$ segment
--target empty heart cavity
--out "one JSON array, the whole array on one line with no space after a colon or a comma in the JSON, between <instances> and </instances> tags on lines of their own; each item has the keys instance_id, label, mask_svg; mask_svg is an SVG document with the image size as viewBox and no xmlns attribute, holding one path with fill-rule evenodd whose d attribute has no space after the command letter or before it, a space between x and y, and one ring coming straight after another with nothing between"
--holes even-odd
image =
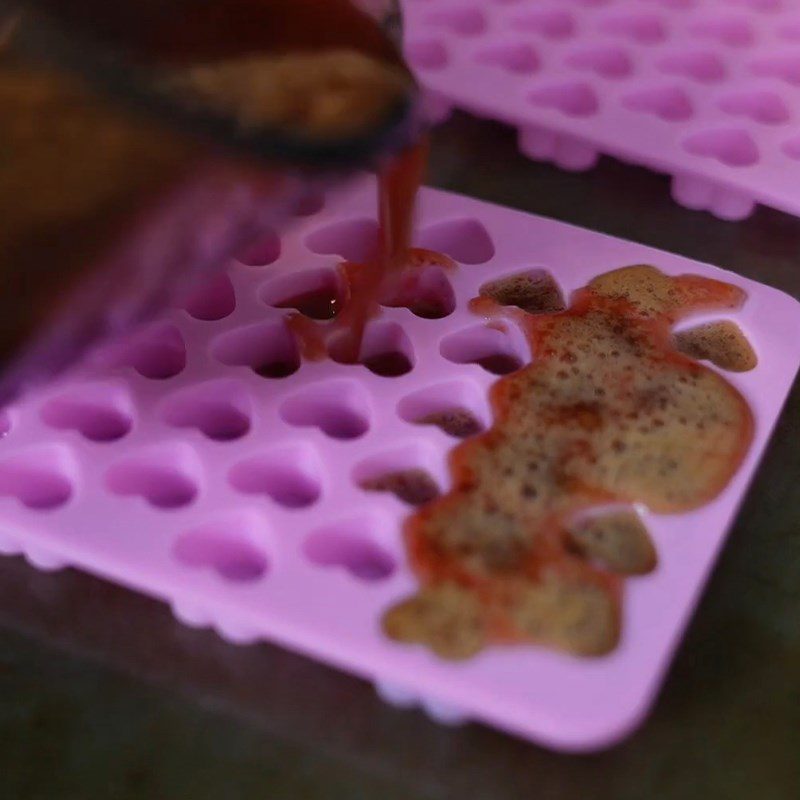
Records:
<instances>
[{"instance_id":1,"label":"empty heart cavity","mask_svg":"<svg viewBox=\"0 0 800 800\"><path fill-rule=\"evenodd\" d=\"M604 78L615 79L625 78L631 75L633 71L633 63L627 52L621 48L611 45L598 45L577 50L570 54L566 60L567 65L575 69L591 71Z\"/></svg>"},{"instance_id":2,"label":"empty heart cavity","mask_svg":"<svg viewBox=\"0 0 800 800\"><path fill-rule=\"evenodd\" d=\"M774 55L754 60L751 65L752 72L757 76L762 77L777 78L793 86L800 86L800 53L793 52Z\"/></svg>"},{"instance_id":3,"label":"empty heart cavity","mask_svg":"<svg viewBox=\"0 0 800 800\"><path fill-rule=\"evenodd\" d=\"M575 5L590 8L598 7L606 5L614 0L567 0Z\"/></svg>"},{"instance_id":4,"label":"empty heart cavity","mask_svg":"<svg viewBox=\"0 0 800 800\"><path fill-rule=\"evenodd\" d=\"M666 121L684 121L690 119L694 113L693 105L686 93L680 88L676 86L656 86L633 92L624 96L621 101L623 106L630 110L654 115Z\"/></svg>"},{"instance_id":5,"label":"empty heart cavity","mask_svg":"<svg viewBox=\"0 0 800 800\"><path fill-rule=\"evenodd\" d=\"M726 74L725 63L713 53L700 50L690 50L670 53L657 60L657 68L665 74L675 75L687 77L698 82L707 83L722 81Z\"/></svg>"},{"instance_id":6,"label":"empty heart cavity","mask_svg":"<svg viewBox=\"0 0 800 800\"><path fill-rule=\"evenodd\" d=\"M133 423L131 399L125 390L114 385L98 383L73 386L47 401L41 409L41 419L49 426L58 430L75 430L91 442L111 442L120 439L129 433Z\"/></svg>"},{"instance_id":7,"label":"empty heart cavity","mask_svg":"<svg viewBox=\"0 0 800 800\"><path fill-rule=\"evenodd\" d=\"M759 161L759 153L755 143L749 134L742 129L720 128L700 132L692 135L683 140L682 145L687 152L700 156L713 158L728 166L735 167L742 167L751 166Z\"/></svg>"},{"instance_id":8,"label":"empty heart cavity","mask_svg":"<svg viewBox=\"0 0 800 800\"><path fill-rule=\"evenodd\" d=\"M449 64L449 56L445 46L439 39L426 38L410 40L406 43L404 49L405 56L409 64L418 69L432 71L444 69Z\"/></svg>"},{"instance_id":9,"label":"empty heart cavity","mask_svg":"<svg viewBox=\"0 0 800 800\"><path fill-rule=\"evenodd\" d=\"M580 82L567 82L540 87L528 95L528 101L541 107L555 109L568 116L579 117L586 117L595 114L599 108L599 103L596 95L592 88L586 83Z\"/></svg>"},{"instance_id":10,"label":"empty heart cavity","mask_svg":"<svg viewBox=\"0 0 800 800\"><path fill-rule=\"evenodd\" d=\"M248 433L251 424L252 402L248 392L243 385L236 381L220 380L208 382L180 390L165 400L162 409L162 418L169 425L180 428L194 428L210 439L217 441L226 441L238 439Z\"/></svg>"},{"instance_id":11,"label":"empty heart cavity","mask_svg":"<svg viewBox=\"0 0 800 800\"><path fill-rule=\"evenodd\" d=\"M168 379L180 373L186 366L186 348L184 340L178 328L168 323L159 323L144 329L123 342L111 345L100 354L99 361L105 366L130 366L145 378L156 380Z\"/></svg>"},{"instance_id":12,"label":"empty heart cavity","mask_svg":"<svg viewBox=\"0 0 800 800\"><path fill-rule=\"evenodd\" d=\"M13 497L24 506L32 510L45 511L55 510L68 502L74 492L75 466L74 461L65 449L58 447L46 447L28 451L0 460L0 496Z\"/></svg>"},{"instance_id":13,"label":"empty heart cavity","mask_svg":"<svg viewBox=\"0 0 800 800\"><path fill-rule=\"evenodd\" d=\"M239 462L230 470L229 477L230 483L236 490L248 495L265 495L280 505L289 508L305 508L313 504L319 499L321 492L320 473L321 469L319 456L309 445L294 445L273 450L252 456Z\"/></svg>"},{"instance_id":14,"label":"empty heart cavity","mask_svg":"<svg viewBox=\"0 0 800 800\"><path fill-rule=\"evenodd\" d=\"M800 160L800 136L796 136L784 142L781 146L781 150L789 157L793 159Z\"/></svg>"},{"instance_id":15,"label":"empty heart cavity","mask_svg":"<svg viewBox=\"0 0 800 800\"><path fill-rule=\"evenodd\" d=\"M225 272L216 274L196 288L190 295L184 305L186 312L194 318L203 321L216 321L224 318L232 314L236 306L236 300L234 288L230 278Z\"/></svg>"},{"instance_id":16,"label":"empty heart cavity","mask_svg":"<svg viewBox=\"0 0 800 800\"><path fill-rule=\"evenodd\" d=\"M373 456L361 462L353 469L353 481L365 491L391 493L404 503L416 506L421 505L437 497L440 493L439 486L431 474L436 462L432 453L422 445L414 444L400 447Z\"/></svg>"},{"instance_id":17,"label":"empty heart cavity","mask_svg":"<svg viewBox=\"0 0 800 800\"><path fill-rule=\"evenodd\" d=\"M220 336L212 343L211 352L216 359L229 366L247 366L261 377L272 378L284 378L296 372L300 366L300 352L295 338L283 320L258 323L233 330Z\"/></svg>"},{"instance_id":18,"label":"empty heart cavity","mask_svg":"<svg viewBox=\"0 0 800 800\"><path fill-rule=\"evenodd\" d=\"M699 21L693 24L690 29L694 35L715 40L725 45L733 47L745 47L753 44L755 37L754 29L750 21L743 17L722 15L718 13L713 16Z\"/></svg>"},{"instance_id":19,"label":"empty heart cavity","mask_svg":"<svg viewBox=\"0 0 800 800\"><path fill-rule=\"evenodd\" d=\"M290 213L294 216L301 217L305 217L312 216L322 210L325 204L325 194L321 190L315 189L308 189L296 200L290 209Z\"/></svg>"},{"instance_id":20,"label":"empty heart cavity","mask_svg":"<svg viewBox=\"0 0 800 800\"><path fill-rule=\"evenodd\" d=\"M241 515L210 522L182 533L175 541L172 552L176 560L186 567L212 570L225 581L237 582L252 582L261 578L268 572L269 562L262 544L264 538L261 523L250 516Z\"/></svg>"},{"instance_id":21,"label":"empty heart cavity","mask_svg":"<svg viewBox=\"0 0 800 800\"><path fill-rule=\"evenodd\" d=\"M313 533L303 543L303 552L310 562L318 567L343 569L353 577L365 581L376 581L388 578L394 573L396 566L394 559L372 538L369 520L356 519L328 526Z\"/></svg>"},{"instance_id":22,"label":"empty heart cavity","mask_svg":"<svg viewBox=\"0 0 800 800\"><path fill-rule=\"evenodd\" d=\"M770 13L778 11L783 8L785 0L726 0L729 4L743 6L759 12Z\"/></svg>"},{"instance_id":23,"label":"empty heart cavity","mask_svg":"<svg viewBox=\"0 0 800 800\"><path fill-rule=\"evenodd\" d=\"M260 292L261 301L272 307L296 310L305 316L317 320L329 320L336 316L341 307L345 290L340 276L334 269L322 268L288 274L277 278L265 285Z\"/></svg>"},{"instance_id":24,"label":"empty heart cavity","mask_svg":"<svg viewBox=\"0 0 800 800\"><path fill-rule=\"evenodd\" d=\"M331 380L312 385L284 400L279 409L280 417L290 425L304 427L317 427L326 435L335 439L349 440L363 436L369 429L371 416L369 397L361 385L354 381Z\"/></svg>"},{"instance_id":25,"label":"empty heart cavity","mask_svg":"<svg viewBox=\"0 0 800 800\"><path fill-rule=\"evenodd\" d=\"M458 438L466 438L481 432L487 427L490 417L488 405L484 392L477 386L468 381L451 381L433 385L414 392L402 398L398 404L397 413L404 421L419 425L434 425L449 435Z\"/></svg>"},{"instance_id":26,"label":"empty heart cavity","mask_svg":"<svg viewBox=\"0 0 800 800\"><path fill-rule=\"evenodd\" d=\"M392 294L382 300L382 304L389 307L406 307L415 315L427 319L440 319L450 315L455 310L456 300L452 286L444 270L436 265L408 271L402 278L400 284Z\"/></svg>"},{"instance_id":27,"label":"empty heart cavity","mask_svg":"<svg viewBox=\"0 0 800 800\"><path fill-rule=\"evenodd\" d=\"M521 75L527 75L536 71L539 67L540 62L536 52L531 46L523 42L506 42L490 46L478 51L475 56L475 60L479 63L501 68L511 73Z\"/></svg>"},{"instance_id":28,"label":"empty heart cavity","mask_svg":"<svg viewBox=\"0 0 800 800\"><path fill-rule=\"evenodd\" d=\"M485 227L479 220L472 218L462 218L437 223L426 228L420 234L418 243L421 247L444 254L461 263L471 265L485 263L494 256L495 249L491 237Z\"/></svg>"},{"instance_id":29,"label":"empty heart cavity","mask_svg":"<svg viewBox=\"0 0 800 800\"><path fill-rule=\"evenodd\" d=\"M236 258L242 264L253 267L261 267L273 264L281 255L281 244L280 237L273 229L262 233L243 249Z\"/></svg>"},{"instance_id":30,"label":"empty heart cavity","mask_svg":"<svg viewBox=\"0 0 800 800\"><path fill-rule=\"evenodd\" d=\"M569 38L575 33L576 25L573 15L566 10L555 8L544 8L520 15L513 20L514 29L538 34L548 39L559 40Z\"/></svg>"},{"instance_id":31,"label":"empty heart cavity","mask_svg":"<svg viewBox=\"0 0 800 800\"><path fill-rule=\"evenodd\" d=\"M660 17L654 14L644 13L629 13L604 18L599 24L599 29L604 33L627 38L634 42L645 45L652 45L663 41L666 37L667 31Z\"/></svg>"},{"instance_id":32,"label":"empty heart cavity","mask_svg":"<svg viewBox=\"0 0 800 800\"><path fill-rule=\"evenodd\" d=\"M408 373L413 369L415 358L412 344L402 327L396 323L385 321L372 321L366 326L362 340L359 361L372 372L383 377L398 377ZM344 340L340 339L331 344L330 353L334 360L343 361L341 344Z\"/></svg>"},{"instance_id":33,"label":"empty heart cavity","mask_svg":"<svg viewBox=\"0 0 800 800\"><path fill-rule=\"evenodd\" d=\"M459 36L476 36L482 34L487 28L486 18L482 11L476 7L455 6L455 7L434 12L427 16L426 20L431 26L442 27Z\"/></svg>"},{"instance_id":34,"label":"empty heart cavity","mask_svg":"<svg viewBox=\"0 0 800 800\"><path fill-rule=\"evenodd\" d=\"M732 115L743 116L762 124L780 124L786 122L790 119L790 111L777 93L765 90L755 90L735 93L724 96L719 102L720 109Z\"/></svg>"},{"instance_id":35,"label":"empty heart cavity","mask_svg":"<svg viewBox=\"0 0 800 800\"><path fill-rule=\"evenodd\" d=\"M696 7L699 1L700 0L649 0L665 8L681 10L685 10Z\"/></svg>"},{"instance_id":36,"label":"empty heart cavity","mask_svg":"<svg viewBox=\"0 0 800 800\"><path fill-rule=\"evenodd\" d=\"M305 241L306 245L311 252L324 255L336 255L347 261L359 263L363 263L374 258L378 252L380 235L378 223L373 219L362 218L336 222L316 230L309 234Z\"/></svg>"},{"instance_id":37,"label":"empty heart cavity","mask_svg":"<svg viewBox=\"0 0 800 800\"><path fill-rule=\"evenodd\" d=\"M522 348L512 338L506 330L488 324L474 326L448 336L441 341L440 352L445 359L458 364L477 364L487 371L497 375L504 375L515 371L523 365L524 361Z\"/></svg>"},{"instance_id":38,"label":"empty heart cavity","mask_svg":"<svg viewBox=\"0 0 800 800\"><path fill-rule=\"evenodd\" d=\"M174 446L154 447L128 457L111 466L106 475L106 485L112 493L123 496L138 496L154 507L160 509L172 509L189 505L195 498L198 491L197 473L198 469L195 457L190 449L176 445Z\"/></svg>"}]
</instances>

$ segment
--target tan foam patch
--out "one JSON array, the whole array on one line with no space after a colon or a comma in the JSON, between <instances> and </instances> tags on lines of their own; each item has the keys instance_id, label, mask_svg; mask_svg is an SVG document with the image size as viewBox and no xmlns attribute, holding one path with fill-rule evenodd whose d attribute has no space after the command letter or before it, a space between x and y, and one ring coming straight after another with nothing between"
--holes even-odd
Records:
<instances>
[{"instance_id":1,"label":"tan foam patch","mask_svg":"<svg viewBox=\"0 0 800 800\"><path fill-rule=\"evenodd\" d=\"M452 408L428 414L416 420L417 424L428 424L435 425L449 435L458 438L466 438L476 435L482 431L483 427L479 420L467 409L459 408Z\"/></svg>"},{"instance_id":2,"label":"tan foam patch","mask_svg":"<svg viewBox=\"0 0 800 800\"><path fill-rule=\"evenodd\" d=\"M709 361L722 369L737 372L743 372L751 370L757 366L758 360L754 350L739 327L733 321L723 320L703 324L680 332L675 335L675 345L678 350L691 358Z\"/></svg>"},{"instance_id":3,"label":"tan foam patch","mask_svg":"<svg viewBox=\"0 0 800 800\"><path fill-rule=\"evenodd\" d=\"M386 492L392 493L402 501L411 505L419 506L432 500L439 496L439 489L435 481L424 469L408 469L389 473L362 481L359 486L367 491Z\"/></svg>"},{"instance_id":4,"label":"tan foam patch","mask_svg":"<svg viewBox=\"0 0 800 800\"><path fill-rule=\"evenodd\" d=\"M488 642L533 641L582 654L604 653L617 642L621 578L616 572L643 572L655 563L645 534L627 522L605 520L571 538L569 524L600 504L641 502L659 513L681 512L703 505L723 490L743 459L752 438L752 415L744 399L721 375L675 352L669 330L674 321L691 311L728 308L745 300L738 288L695 276L668 277L652 267L635 266L602 276L575 294L569 311L550 315L521 315L534 358L532 363L494 384L491 396L495 422L489 430L462 443L451 454L452 491L419 509L408 521L405 532L410 561L422 583L426 613L416 617L415 639L436 648L434 627L425 628L440 585L456 585L480 606Z\"/></svg>"},{"instance_id":5,"label":"tan foam patch","mask_svg":"<svg viewBox=\"0 0 800 800\"><path fill-rule=\"evenodd\" d=\"M566 306L560 288L549 274L542 270L537 270L505 277L484 284L479 291L481 297L489 298L502 306L516 306L529 314L552 313L564 310Z\"/></svg>"},{"instance_id":6,"label":"tan foam patch","mask_svg":"<svg viewBox=\"0 0 800 800\"><path fill-rule=\"evenodd\" d=\"M484 646L486 637L480 604L473 594L452 583L446 583L424 589L412 598L393 607L384 615L383 628L390 637L399 641L428 644L435 653L444 658L458 660L475 655Z\"/></svg>"},{"instance_id":7,"label":"tan foam patch","mask_svg":"<svg viewBox=\"0 0 800 800\"><path fill-rule=\"evenodd\" d=\"M613 572L623 574L644 574L653 570L657 562L656 550L642 521L633 511L615 511L585 518L568 526L567 530L570 541L582 554Z\"/></svg>"}]
</instances>

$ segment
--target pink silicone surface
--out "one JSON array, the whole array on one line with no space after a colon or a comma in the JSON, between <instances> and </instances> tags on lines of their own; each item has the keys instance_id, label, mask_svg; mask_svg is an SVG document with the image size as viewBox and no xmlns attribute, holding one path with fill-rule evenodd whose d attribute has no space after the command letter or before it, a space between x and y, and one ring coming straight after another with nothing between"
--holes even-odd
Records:
<instances>
[{"instance_id":1,"label":"pink silicone surface","mask_svg":"<svg viewBox=\"0 0 800 800\"><path fill-rule=\"evenodd\" d=\"M758 202L798 215L800 207L800 0L404 0L405 51L422 84L430 90L431 112L443 116L452 105L519 127L520 150L536 160L552 161L565 169L580 170L593 166L600 152L673 175L672 197L689 208L704 209L728 220L745 218Z\"/></svg>"},{"instance_id":2,"label":"pink silicone surface","mask_svg":"<svg viewBox=\"0 0 800 800\"><path fill-rule=\"evenodd\" d=\"M280 239L268 236L219 278L198 291L185 306L125 342L106 347L69 378L5 412L0 445L0 540L4 553L22 553L39 568L71 565L168 601L181 622L212 626L234 643L268 639L374 681L385 699L402 704L420 702L442 722L471 717L559 749L600 748L630 731L648 709L760 456L800 362L800 304L775 290L703 264L545 219L432 190L422 192L419 243L459 260L454 274L429 271L425 284L451 314L441 319L421 319L406 308L388 308L367 329L363 358L389 351L405 353L411 370L399 377L381 377L362 365L300 362L277 303L335 280L338 261L361 256L376 236L374 180L369 179L302 219ZM398 529L409 509L392 495L363 491L357 484L388 470L418 466L447 488L446 456L457 440L415 419L454 405L469 409L485 426L491 420L486 394L495 377L473 362L496 352L529 361L525 340L510 323L505 333L485 326L466 306L485 280L530 269L549 271L567 295L600 272L644 261L672 274L689 272L721 278L744 287L750 298L735 318L758 351L759 365L753 372L727 376L751 402L757 420L755 441L740 471L718 500L691 514L659 517L639 508L659 549L659 566L653 574L627 582L622 642L608 658L580 659L532 646L496 647L465 663L445 663L421 648L392 643L380 631L381 612L415 588ZM274 374L294 373L284 378L265 378L253 369Z\"/></svg>"}]
</instances>

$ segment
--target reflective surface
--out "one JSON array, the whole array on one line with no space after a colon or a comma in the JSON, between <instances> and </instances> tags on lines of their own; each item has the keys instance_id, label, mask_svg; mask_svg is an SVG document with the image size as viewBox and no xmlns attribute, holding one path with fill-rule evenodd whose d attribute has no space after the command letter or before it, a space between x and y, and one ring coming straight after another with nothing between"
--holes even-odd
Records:
<instances>
[{"instance_id":1,"label":"reflective surface","mask_svg":"<svg viewBox=\"0 0 800 800\"><path fill-rule=\"evenodd\" d=\"M265 644L241 649L177 624L164 606L72 571L50 575L34 571L20 559L0 558L0 772L3 798L309 798L405 798L638 800L642 798L791 798L800 794L800 658L798 526L800 499L796 486L800 470L800 390L796 387L652 716L624 745L594 756L559 756L476 725L448 730L418 714L385 707L366 684ZM511 131L459 117L437 133L430 184L558 218L711 262L800 296L800 221L761 209L747 222L732 224L679 208L669 200L667 179L606 160L592 173L573 176L520 158Z\"/></svg>"}]
</instances>

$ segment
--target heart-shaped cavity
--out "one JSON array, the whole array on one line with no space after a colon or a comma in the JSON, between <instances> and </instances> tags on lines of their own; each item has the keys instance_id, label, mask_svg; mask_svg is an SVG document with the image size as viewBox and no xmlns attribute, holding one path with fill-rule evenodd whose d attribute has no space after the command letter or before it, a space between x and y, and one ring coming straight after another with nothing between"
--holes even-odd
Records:
<instances>
[{"instance_id":1,"label":"heart-shaped cavity","mask_svg":"<svg viewBox=\"0 0 800 800\"><path fill-rule=\"evenodd\" d=\"M371 418L369 396L360 383L353 381L331 380L312 385L286 399L279 408L279 414L284 421L291 425L303 427L317 427L326 435L332 438L345 440L359 438L369 430Z\"/></svg>"},{"instance_id":2,"label":"heart-shaped cavity","mask_svg":"<svg viewBox=\"0 0 800 800\"><path fill-rule=\"evenodd\" d=\"M391 493L404 503L415 506L422 505L439 496L440 490L437 482L431 474L436 465L436 459L432 451L419 443L396 448L370 457L361 462L353 470L353 480L358 486L366 491Z\"/></svg>"},{"instance_id":3,"label":"heart-shaped cavity","mask_svg":"<svg viewBox=\"0 0 800 800\"><path fill-rule=\"evenodd\" d=\"M106 474L106 487L116 495L140 497L157 509L172 509L189 505L197 496L199 467L192 449L176 445L156 446L131 455L110 467Z\"/></svg>"},{"instance_id":4,"label":"heart-shaped cavity","mask_svg":"<svg viewBox=\"0 0 800 800\"><path fill-rule=\"evenodd\" d=\"M666 121L674 122L688 120L693 116L694 110L690 99L682 89L676 86L656 86L649 88L643 89L624 96L621 101L623 106L630 110L654 115Z\"/></svg>"},{"instance_id":5,"label":"heart-shaped cavity","mask_svg":"<svg viewBox=\"0 0 800 800\"><path fill-rule=\"evenodd\" d=\"M358 361L372 372L383 377L398 377L408 373L413 369L415 358L412 344L402 327L396 323L387 321L372 321L365 327ZM347 345L350 339L340 339L331 344L330 353L332 358L343 363L348 362L341 344Z\"/></svg>"},{"instance_id":6,"label":"heart-shaped cavity","mask_svg":"<svg viewBox=\"0 0 800 800\"><path fill-rule=\"evenodd\" d=\"M420 425L434 425L449 435L458 438L467 438L481 432L488 426L490 414L485 393L476 385L467 381L451 381L430 386L411 393L400 400L397 410L400 417L407 422Z\"/></svg>"},{"instance_id":7,"label":"heart-shaped cavity","mask_svg":"<svg viewBox=\"0 0 800 800\"><path fill-rule=\"evenodd\" d=\"M487 324L473 326L448 336L441 341L440 350L442 356L453 363L462 364L475 364L496 375L505 375L520 369L526 361L524 352L518 343L514 342L508 331L499 326Z\"/></svg>"},{"instance_id":8,"label":"heart-shaped cavity","mask_svg":"<svg viewBox=\"0 0 800 800\"><path fill-rule=\"evenodd\" d=\"M656 65L658 69L666 74L682 76L703 83L717 82L723 80L726 75L725 65L721 59L712 52L697 50L671 52L660 59Z\"/></svg>"},{"instance_id":9,"label":"heart-shaped cavity","mask_svg":"<svg viewBox=\"0 0 800 800\"><path fill-rule=\"evenodd\" d=\"M784 0L727 0L728 3L743 6L759 12L769 13L781 10L784 4Z\"/></svg>"},{"instance_id":10,"label":"heart-shaped cavity","mask_svg":"<svg viewBox=\"0 0 800 800\"><path fill-rule=\"evenodd\" d=\"M230 483L236 490L246 494L267 496L280 505L289 508L305 508L316 503L321 494L321 483L320 479L321 465L319 456L309 445L292 445L252 456L239 462L230 470L229 477Z\"/></svg>"},{"instance_id":11,"label":"heart-shaped cavity","mask_svg":"<svg viewBox=\"0 0 800 800\"><path fill-rule=\"evenodd\" d=\"M249 394L243 385L236 381L219 380L207 382L178 391L165 400L162 409L162 417L167 424L179 428L195 428L208 438L217 441L228 441L240 438L250 431L252 402Z\"/></svg>"},{"instance_id":12,"label":"heart-shaped cavity","mask_svg":"<svg viewBox=\"0 0 800 800\"><path fill-rule=\"evenodd\" d=\"M712 39L725 45L733 47L746 47L752 45L755 40L755 33L752 25L749 20L744 17L734 16L727 16L716 13L715 15L697 22L692 25L690 29L693 34L697 36Z\"/></svg>"},{"instance_id":13,"label":"heart-shaped cavity","mask_svg":"<svg viewBox=\"0 0 800 800\"><path fill-rule=\"evenodd\" d=\"M759 153L757 147L751 136L742 129L720 128L698 132L683 140L682 145L687 152L700 156L713 158L728 166L735 167L742 167L751 166L759 161Z\"/></svg>"},{"instance_id":14,"label":"heart-shaped cavity","mask_svg":"<svg viewBox=\"0 0 800 800\"><path fill-rule=\"evenodd\" d=\"M283 320L258 323L235 329L218 337L212 344L211 349L212 355L222 363L231 366L247 366L261 377L272 378L284 378L296 372L300 366L300 352L295 338Z\"/></svg>"},{"instance_id":15,"label":"heart-shaped cavity","mask_svg":"<svg viewBox=\"0 0 800 800\"><path fill-rule=\"evenodd\" d=\"M479 220L471 218L461 218L438 223L424 229L419 236L418 243L420 247L444 254L461 263L471 265L485 263L494 256L495 249L491 237L485 227Z\"/></svg>"},{"instance_id":16,"label":"heart-shaped cavity","mask_svg":"<svg viewBox=\"0 0 800 800\"><path fill-rule=\"evenodd\" d=\"M308 318L318 320L329 320L336 316L342 305L345 292L341 277L337 271L327 268L291 273L277 278L265 285L260 292L261 300L266 304L273 307L296 310Z\"/></svg>"},{"instance_id":17,"label":"heart-shaped cavity","mask_svg":"<svg viewBox=\"0 0 800 800\"><path fill-rule=\"evenodd\" d=\"M546 108L555 109L568 116L579 117L587 117L596 113L600 107L596 94L588 84L581 82L567 82L540 87L528 95L528 101L536 105Z\"/></svg>"},{"instance_id":18,"label":"heart-shaped cavity","mask_svg":"<svg viewBox=\"0 0 800 800\"><path fill-rule=\"evenodd\" d=\"M373 259L379 251L380 238L380 230L376 220L368 218L360 218L336 222L315 230L306 237L305 244L311 252L324 255L336 255L349 262L364 263Z\"/></svg>"},{"instance_id":19,"label":"heart-shaped cavity","mask_svg":"<svg viewBox=\"0 0 800 800\"><path fill-rule=\"evenodd\" d=\"M236 583L252 582L261 579L268 571L269 561L260 542L263 538L262 525L252 517L242 515L217 520L182 533L176 540L172 550L177 561L188 568L213 570L221 579Z\"/></svg>"},{"instance_id":20,"label":"heart-shaped cavity","mask_svg":"<svg viewBox=\"0 0 800 800\"><path fill-rule=\"evenodd\" d=\"M407 42L404 47L405 56L409 64L418 69L433 71L444 69L449 64L449 56L445 45L438 39L425 38L427 39L414 39Z\"/></svg>"},{"instance_id":21,"label":"heart-shaped cavity","mask_svg":"<svg viewBox=\"0 0 800 800\"><path fill-rule=\"evenodd\" d=\"M312 216L318 213L324 208L325 202L325 195L323 191L314 188L310 188L305 190L297 200L293 204L289 211L293 216L300 217L307 217Z\"/></svg>"},{"instance_id":22,"label":"heart-shaped cavity","mask_svg":"<svg viewBox=\"0 0 800 800\"><path fill-rule=\"evenodd\" d=\"M796 136L782 143L781 148L782 152L789 157L796 160L800 160L800 136Z\"/></svg>"},{"instance_id":23,"label":"heart-shaped cavity","mask_svg":"<svg viewBox=\"0 0 800 800\"><path fill-rule=\"evenodd\" d=\"M752 62L751 69L756 76L763 77L777 78L793 86L800 86L800 53L786 53L758 59Z\"/></svg>"},{"instance_id":24,"label":"heart-shaped cavity","mask_svg":"<svg viewBox=\"0 0 800 800\"><path fill-rule=\"evenodd\" d=\"M513 74L522 75L527 75L536 71L539 67L540 62L536 52L531 46L523 42L505 42L488 47L479 51L475 56L475 60L479 63L501 68Z\"/></svg>"},{"instance_id":25,"label":"heart-shaped cavity","mask_svg":"<svg viewBox=\"0 0 800 800\"><path fill-rule=\"evenodd\" d=\"M75 430L88 440L96 442L112 442L120 439L129 433L133 424L132 405L129 395L123 388L109 384L94 383L74 386L49 400L43 405L41 412L42 420L49 426L58 430Z\"/></svg>"},{"instance_id":26,"label":"heart-shaped cavity","mask_svg":"<svg viewBox=\"0 0 800 800\"><path fill-rule=\"evenodd\" d=\"M660 17L654 14L642 13L627 13L608 17L602 20L599 25L599 29L607 34L623 37L642 45L652 45L663 41L666 37L667 31Z\"/></svg>"},{"instance_id":27,"label":"heart-shaped cavity","mask_svg":"<svg viewBox=\"0 0 800 800\"><path fill-rule=\"evenodd\" d=\"M800 19L793 19L795 20L790 20L778 27L778 35L782 38L791 41L800 41Z\"/></svg>"},{"instance_id":28,"label":"heart-shaped cavity","mask_svg":"<svg viewBox=\"0 0 800 800\"><path fill-rule=\"evenodd\" d=\"M720 109L732 115L743 116L762 124L780 124L786 122L790 119L790 112L786 105L778 94L765 90L755 90L732 93L720 99L719 104Z\"/></svg>"},{"instance_id":29,"label":"heart-shaped cavity","mask_svg":"<svg viewBox=\"0 0 800 800\"><path fill-rule=\"evenodd\" d=\"M611 45L599 45L581 49L573 52L566 59L567 65L575 69L591 71L604 78L619 79L630 76L633 71L633 64L627 52L621 48Z\"/></svg>"},{"instance_id":30,"label":"heart-shaped cavity","mask_svg":"<svg viewBox=\"0 0 800 800\"><path fill-rule=\"evenodd\" d=\"M399 286L390 296L383 299L382 304L389 307L405 307L417 316L427 319L441 319L453 313L456 303L454 291L444 270L436 265L409 270L402 276Z\"/></svg>"},{"instance_id":31,"label":"heart-shaped cavity","mask_svg":"<svg viewBox=\"0 0 800 800\"><path fill-rule=\"evenodd\" d=\"M532 11L516 18L512 22L514 29L538 34L548 39L561 40L571 37L575 33L576 25L573 15L566 10L554 8L546 8Z\"/></svg>"},{"instance_id":32,"label":"heart-shaped cavity","mask_svg":"<svg viewBox=\"0 0 800 800\"><path fill-rule=\"evenodd\" d=\"M394 559L372 539L367 520L351 520L333 525L317 531L309 536L303 544L303 552L310 562L319 567L343 569L353 577L365 581L376 581L386 579L394 573L396 566Z\"/></svg>"},{"instance_id":33,"label":"heart-shaped cavity","mask_svg":"<svg viewBox=\"0 0 800 800\"><path fill-rule=\"evenodd\" d=\"M281 253L281 243L280 238L275 230L269 230L262 233L252 242L245 247L241 253L237 256L237 260L244 265L254 267L261 267L269 265L277 261Z\"/></svg>"},{"instance_id":34,"label":"heart-shaped cavity","mask_svg":"<svg viewBox=\"0 0 800 800\"><path fill-rule=\"evenodd\" d=\"M113 344L101 352L96 358L101 365L111 367L130 366L145 378L156 380L168 379L180 373L186 366L186 346L180 331L174 325L167 323L158 323L142 330L123 342Z\"/></svg>"},{"instance_id":35,"label":"heart-shaped cavity","mask_svg":"<svg viewBox=\"0 0 800 800\"><path fill-rule=\"evenodd\" d=\"M68 451L60 447L53 446L33 449L0 460L0 496L14 497L27 508L39 511L47 511L54 510L66 504L73 494L76 466Z\"/></svg>"},{"instance_id":36,"label":"heart-shaped cavity","mask_svg":"<svg viewBox=\"0 0 800 800\"><path fill-rule=\"evenodd\" d=\"M457 6L429 14L426 19L431 26L442 27L459 36L476 36L481 34L486 30L487 24L486 19L482 11L476 7L469 7Z\"/></svg>"},{"instance_id":37,"label":"heart-shaped cavity","mask_svg":"<svg viewBox=\"0 0 800 800\"><path fill-rule=\"evenodd\" d=\"M236 306L235 290L228 274L224 272L216 274L195 289L184 304L184 308L191 317L203 321L216 321L224 318L232 314Z\"/></svg>"}]
</instances>

